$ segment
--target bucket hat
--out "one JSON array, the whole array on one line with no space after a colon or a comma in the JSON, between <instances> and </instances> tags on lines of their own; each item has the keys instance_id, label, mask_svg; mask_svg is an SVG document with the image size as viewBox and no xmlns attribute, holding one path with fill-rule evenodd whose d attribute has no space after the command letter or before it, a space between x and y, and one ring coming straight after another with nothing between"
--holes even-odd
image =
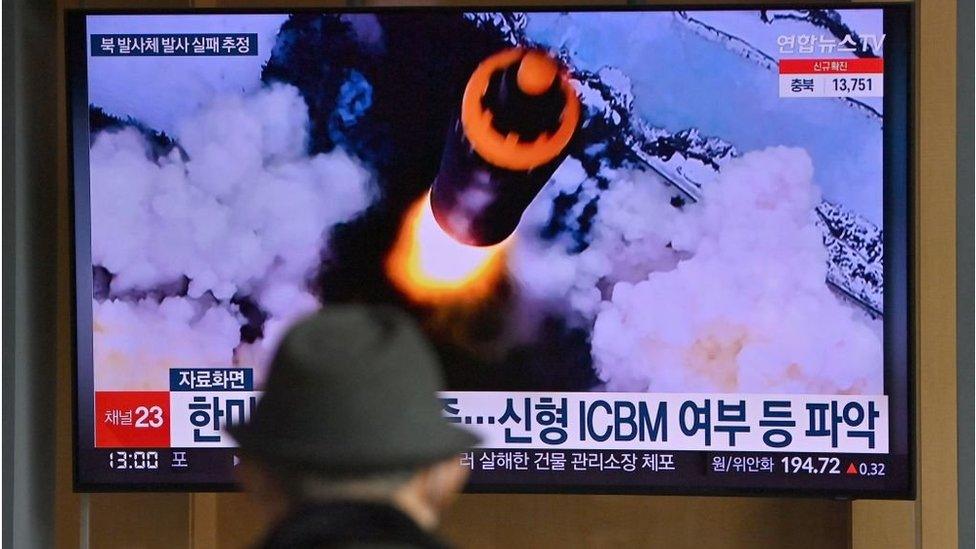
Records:
<instances>
[{"instance_id":1,"label":"bucket hat","mask_svg":"<svg viewBox=\"0 0 976 549\"><path fill-rule=\"evenodd\" d=\"M273 358L263 394L247 422L229 427L228 431L237 441L243 453L272 464L282 464L336 476L364 475L423 467L467 450L479 441L473 434L445 420L436 392L443 387L438 357L416 324L406 313L389 306L361 305L327 305L324 309L297 323L284 336Z\"/></svg>"}]
</instances>

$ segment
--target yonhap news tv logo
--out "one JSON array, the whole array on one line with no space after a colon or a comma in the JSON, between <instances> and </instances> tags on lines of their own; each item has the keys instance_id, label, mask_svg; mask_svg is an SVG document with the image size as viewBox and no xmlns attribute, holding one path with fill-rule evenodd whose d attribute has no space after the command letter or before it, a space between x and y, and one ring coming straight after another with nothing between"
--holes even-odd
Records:
<instances>
[{"instance_id":1,"label":"yonhap news tv logo","mask_svg":"<svg viewBox=\"0 0 976 549\"><path fill-rule=\"evenodd\" d=\"M847 33L840 37L832 35L816 34L783 34L777 36L776 41L779 54L820 54L827 55L848 53L858 57L882 57L884 44L886 38L886 34L861 34Z\"/></svg>"}]
</instances>

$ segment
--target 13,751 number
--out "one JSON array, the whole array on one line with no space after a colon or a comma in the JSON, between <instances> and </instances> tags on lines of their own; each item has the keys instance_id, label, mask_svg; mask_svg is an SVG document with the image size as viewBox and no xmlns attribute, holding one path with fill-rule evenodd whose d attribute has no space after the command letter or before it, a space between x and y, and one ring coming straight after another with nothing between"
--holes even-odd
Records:
<instances>
[{"instance_id":1,"label":"13,751 number","mask_svg":"<svg viewBox=\"0 0 976 549\"><path fill-rule=\"evenodd\" d=\"M834 91L845 92L861 92L872 91L872 78L856 77L839 77L831 79Z\"/></svg>"}]
</instances>

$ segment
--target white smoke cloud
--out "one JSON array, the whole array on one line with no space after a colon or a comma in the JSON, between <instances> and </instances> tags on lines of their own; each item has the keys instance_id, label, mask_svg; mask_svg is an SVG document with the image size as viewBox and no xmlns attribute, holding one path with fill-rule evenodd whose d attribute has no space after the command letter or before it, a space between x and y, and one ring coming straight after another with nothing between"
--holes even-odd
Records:
<instances>
[{"instance_id":1,"label":"white smoke cloud","mask_svg":"<svg viewBox=\"0 0 976 549\"><path fill-rule=\"evenodd\" d=\"M602 301L609 298L609 283L620 281L640 281L653 271L666 271L675 267L680 252L668 247L669 242L688 225L681 213L670 205L671 194L661 178L648 172L634 170L604 171L603 175L614 181L608 190L600 191L595 180L589 178L578 160L569 158L559 167L553 178L527 211L510 263L511 272L527 297L565 304L590 323L599 311ZM564 241L544 244L525 235L533 233L549 219L554 201L560 192L571 192L581 187L581 198L566 218L571 230L579 230L578 221L583 209L590 200L599 194L599 210L589 234L589 246L579 254L567 254L565 250L575 243Z\"/></svg>"},{"instance_id":2,"label":"white smoke cloud","mask_svg":"<svg viewBox=\"0 0 976 549\"><path fill-rule=\"evenodd\" d=\"M592 356L599 376L609 390L668 392L881 393L883 382L882 343L865 316L839 299L825 284L826 258L821 234L810 214L820 198L809 156L801 149L773 148L748 154L724 166L718 180L705 188L703 200L680 211L668 206L668 195L655 176L624 171L613 174L611 188L602 194L589 248L578 256L566 255L553 246L534 261L524 261L535 254L513 254L513 271L523 291L532 296L569 303L581 318L593 321ZM555 183L574 190L585 176L577 172L569 184L561 174Z\"/></svg>"},{"instance_id":3,"label":"white smoke cloud","mask_svg":"<svg viewBox=\"0 0 976 549\"><path fill-rule=\"evenodd\" d=\"M240 323L234 312L228 308L180 297L170 297L158 302L152 298L135 301L109 300L93 303L94 329L95 390L168 390L168 369L178 367L226 367L232 365L232 350L240 341Z\"/></svg>"},{"instance_id":4,"label":"white smoke cloud","mask_svg":"<svg viewBox=\"0 0 976 549\"><path fill-rule=\"evenodd\" d=\"M318 306L307 287L332 226L354 218L370 204L375 193L370 172L343 151L307 156L308 116L304 101L294 87L276 84L252 94L221 96L196 113L179 121L175 138L188 156L185 161L177 149L155 162L147 155L148 145L138 130L105 131L96 137L90 151L93 263L113 272L109 298L115 300L188 277L188 299L212 298L213 305L233 317L228 300L235 295L249 295L269 314L262 348L272 348L283 326ZM148 303L139 303L139 319L150 334L153 322L188 322L186 315L174 318L147 315ZM229 361L239 340L231 342L222 332L213 336L224 348L224 359ZM159 377L147 364L159 364L161 360L133 361L132 368L147 369L145 376ZM96 321L113 330L112 318L99 317L105 306L96 307ZM144 335L133 340L153 346Z\"/></svg>"}]
</instances>

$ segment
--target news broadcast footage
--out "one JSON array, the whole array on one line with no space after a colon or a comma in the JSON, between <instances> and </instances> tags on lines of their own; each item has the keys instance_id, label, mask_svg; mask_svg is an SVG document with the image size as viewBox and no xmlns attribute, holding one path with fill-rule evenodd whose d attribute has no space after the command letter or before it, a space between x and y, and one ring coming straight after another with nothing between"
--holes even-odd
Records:
<instances>
[{"instance_id":1,"label":"news broadcast footage","mask_svg":"<svg viewBox=\"0 0 976 549\"><path fill-rule=\"evenodd\" d=\"M83 489L231 489L239 457L225 428L246 418L258 400L275 347L292 322L337 303L384 303L404 308L417 318L442 358L447 386L440 395L446 419L479 433L484 443L458 458L471 472L472 491L642 493L789 493L910 498L912 487L908 289L908 133L908 75L907 10L902 7L817 9L659 11L495 12L397 9L368 12L77 14L68 42L78 61L69 90L73 128L78 332L76 485Z\"/></svg>"}]
</instances>

